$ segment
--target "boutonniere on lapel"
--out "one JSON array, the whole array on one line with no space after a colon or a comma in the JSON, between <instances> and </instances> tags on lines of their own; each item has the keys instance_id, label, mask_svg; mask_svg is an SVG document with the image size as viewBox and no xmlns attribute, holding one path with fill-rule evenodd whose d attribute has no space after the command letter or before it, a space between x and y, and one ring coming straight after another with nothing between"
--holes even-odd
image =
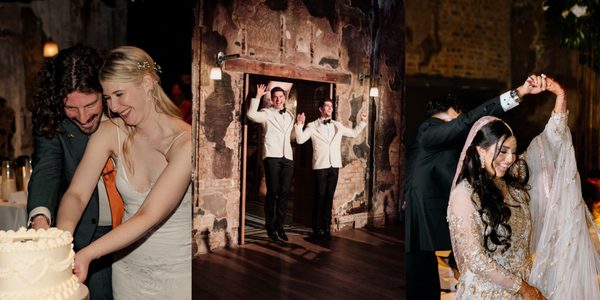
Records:
<instances>
[{"instance_id":1,"label":"boutonniere on lapel","mask_svg":"<svg viewBox=\"0 0 600 300\"><path fill-rule=\"evenodd\" d=\"M69 140L73 140L75 137L75 135L74 134L69 132L67 135L67 136Z\"/></svg>"}]
</instances>

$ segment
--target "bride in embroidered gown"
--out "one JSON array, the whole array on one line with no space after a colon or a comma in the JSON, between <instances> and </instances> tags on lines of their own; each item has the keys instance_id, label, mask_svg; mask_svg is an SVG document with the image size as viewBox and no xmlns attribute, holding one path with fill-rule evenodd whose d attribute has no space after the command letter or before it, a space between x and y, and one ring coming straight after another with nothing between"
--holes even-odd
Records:
<instances>
[{"instance_id":1,"label":"bride in embroidered gown","mask_svg":"<svg viewBox=\"0 0 600 300\"><path fill-rule=\"evenodd\" d=\"M500 120L493 117L484 117L474 125L463 150L449 201L448 216L453 248L460 272L460 276L455 299L557 299L600 299L598 276L600 272L600 262L598 256L598 231L581 197L580 186L567 121L566 101L563 89L553 80L544 76L536 76L531 84L547 89L557 96L553 113L543 132L533 140L522 160L515 157L516 141L510 128ZM493 142L483 143L491 137L497 138ZM486 196L487 201L481 201L480 195Z\"/></svg>"},{"instance_id":2,"label":"bride in embroidered gown","mask_svg":"<svg viewBox=\"0 0 600 300\"><path fill-rule=\"evenodd\" d=\"M124 46L115 49L109 53L100 71L104 97L110 110L120 117L102 122L96 133L91 136L84 156L67 191L60 203L57 227L73 231L92 192L102 169L102 162L111 157L115 160L117 173L116 181L117 187L124 199L125 213L122 224L88 246L76 253L74 272L81 281L85 280L90 261L116 251L113 267L113 294L115 299L191 299L191 172L191 141L190 126L180 119L178 109L168 98L158 83L159 69L150 56L139 48Z\"/></svg>"}]
</instances>

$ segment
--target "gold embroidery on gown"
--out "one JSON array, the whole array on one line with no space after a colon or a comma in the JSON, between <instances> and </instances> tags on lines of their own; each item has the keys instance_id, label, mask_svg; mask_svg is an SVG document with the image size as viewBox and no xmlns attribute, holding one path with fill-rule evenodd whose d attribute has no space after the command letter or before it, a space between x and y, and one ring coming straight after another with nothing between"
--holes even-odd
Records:
<instances>
[{"instance_id":1,"label":"gold embroidery on gown","mask_svg":"<svg viewBox=\"0 0 600 300\"><path fill-rule=\"evenodd\" d=\"M567 123L567 113L553 113L543 132L534 138L523 157L527 162L529 170L530 203L510 208L512 214L509 220L513 233L511 238L512 246L503 254L498 251L491 253L482 246L483 224L471 199L472 189L466 181L459 183L450 195L448 218L453 248L461 275L455 299L522 299L521 295L515 294L522 279L536 287L550 300L576 299L595 300L600 299L600 232L583 201L571 135ZM512 199L505 199L509 203L522 202Z\"/></svg>"},{"instance_id":2,"label":"gold embroidery on gown","mask_svg":"<svg viewBox=\"0 0 600 300\"><path fill-rule=\"evenodd\" d=\"M508 223L512 228L511 245L508 249L499 245L495 252L488 251L483 245L484 225L478 212L471 199L472 189L466 181L461 181L452 192L449 200L448 217L452 244L454 253L460 273L455 299L522 299L516 292L520 287L522 280L527 281L531 266L531 259L529 253L529 245L531 230L531 219L528 204L523 200L523 195L516 191L512 191L512 195L516 196L519 201L508 195L504 201L510 206L511 214Z\"/></svg>"}]
</instances>

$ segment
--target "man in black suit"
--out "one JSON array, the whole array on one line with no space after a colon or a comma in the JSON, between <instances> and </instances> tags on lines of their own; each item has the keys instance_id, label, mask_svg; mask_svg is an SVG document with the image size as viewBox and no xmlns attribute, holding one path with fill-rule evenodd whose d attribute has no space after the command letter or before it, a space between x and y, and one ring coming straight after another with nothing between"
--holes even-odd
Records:
<instances>
[{"instance_id":1,"label":"man in black suit","mask_svg":"<svg viewBox=\"0 0 600 300\"><path fill-rule=\"evenodd\" d=\"M45 63L38 77L39 86L35 96L32 110L34 118L34 152L32 160L33 171L28 188L28 206L30 226L35 229L47 229L55 223L57 210L62 196L71 182L77 167L85 151L89 136L96 131L103 116L102 91L98 75L102 59L95 49L82 46L75 46L60 51L56 56ZM106 167L74 233L74 247L76 251L86 246L106 233L119 224L123 215L123 204L114 184L114 168L111 160ZM112 278L111 274L112 256L105 256L93 262L90 267L88 278L85 283L89 289L91 300L100 299L112 299Z\"/></svg>"},{"instance_id":2,"label":"man in black suit","mask_svg":"<svg viewBox=\"0 0 600 300\"><path fill-rule=\"evenodd\" d=\"M405 192L406 209L405 232L406 242L405 246L406 258L406 300L416 300L440 299L440 286L437 262L435 251L442 250L451 250L450 236L446 215L451 185L456 169L460 153L471 126L480 118L486 115L500 116L506 111L518 105L524 95L540 93L542 90L529 84L530 77L525 83L516 89L504 93L480 105L467 113L462 113L455 97L450 95L429 101L427 114L431 117L419 126L414 144L410 146L407 161Z\"/></svg>"}]
</instances>

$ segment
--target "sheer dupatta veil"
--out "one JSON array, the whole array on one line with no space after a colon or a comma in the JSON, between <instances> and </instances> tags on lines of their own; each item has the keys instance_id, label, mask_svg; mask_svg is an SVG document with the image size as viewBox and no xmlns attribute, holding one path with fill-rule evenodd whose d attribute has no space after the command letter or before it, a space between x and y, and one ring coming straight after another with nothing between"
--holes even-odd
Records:
<instances>
[{"instance_id":1,"label":"sheer dupatta veil","mask_svg":"<svg viewBox=\"0 0 600 300\"><path fill-rule=\"evenodd\" d=\"M533 224L530 250L534 258L529 282L541 290L548 299L600 299L600 290L598 278L600 271L600 259L598 254L600 247L600 234L582 198L580 181L573 148L571 134L567 125L567 113L554 113L543 132L532 141L527 150L526 159L530 172L530 208Z\"/></svg>"}]
</instances>

